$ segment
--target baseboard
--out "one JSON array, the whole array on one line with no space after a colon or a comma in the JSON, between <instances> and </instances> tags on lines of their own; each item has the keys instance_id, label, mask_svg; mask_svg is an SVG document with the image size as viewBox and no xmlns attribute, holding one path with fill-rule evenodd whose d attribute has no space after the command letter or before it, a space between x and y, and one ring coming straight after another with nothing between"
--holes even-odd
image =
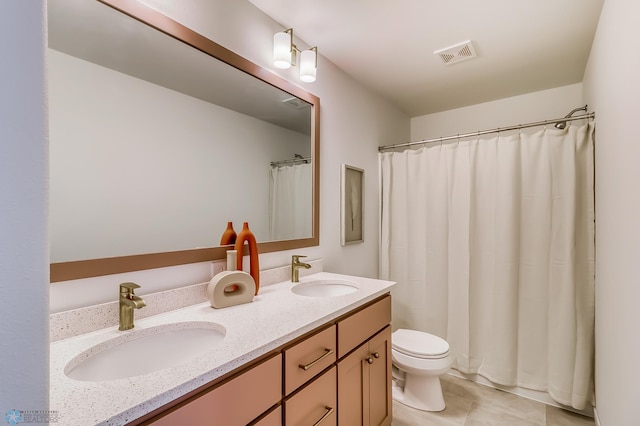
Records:
<instances>
[{"instance_id":1,"label":"baseboard","mask_svg":"<svg viewBox=\"0 0 640 426\"><path fill-rule=\"evenodd\" d=\"M447 374L473 381L479 384L497 389L539 402L574 412L583 415L596 418L594 414L594 407L589 406L583 410L578 410L572 407L560 404L552 399L547 392L538 391L517 387L503 386L492 382L480 375L476 374L468 374L462 373L452 368ZM599 426L599 424L596 420L596 425Z\"/></svg>"}]
</instances>

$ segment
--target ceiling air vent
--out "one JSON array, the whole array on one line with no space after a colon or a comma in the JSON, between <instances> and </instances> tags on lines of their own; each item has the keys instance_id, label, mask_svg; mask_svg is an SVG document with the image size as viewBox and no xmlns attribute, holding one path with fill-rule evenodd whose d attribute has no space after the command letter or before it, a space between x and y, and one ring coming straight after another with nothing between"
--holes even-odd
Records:
<instances>
[{"instance_id":1,"label":"ceiling air vent","mask_svg":"<svg viewBox=\"0 0 640 426\"><path fill-rule=\"evenodd\" d=\"M471 59L477 57L476 52L472 42L470 40L442 49L435 51L434 54L438 55L442 60L445 64L449 65L460 62L466 60Z\"/></svg>"}]
</instances>

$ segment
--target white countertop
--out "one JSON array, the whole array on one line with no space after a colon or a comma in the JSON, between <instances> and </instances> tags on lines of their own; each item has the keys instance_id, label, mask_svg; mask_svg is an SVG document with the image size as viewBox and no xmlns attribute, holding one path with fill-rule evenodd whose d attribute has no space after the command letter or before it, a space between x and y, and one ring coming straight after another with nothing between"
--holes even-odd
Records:
<instances>
[{"instance_id":1,"label":"white countertop","mask_svg":"<svg viewBox=\"0 0 640 426\"><path fill-rule=\"evenodd\" d=\"M79 381L68 378L64 373L65 366L75 357L93 346L130 332L112 327L55 342L50 345L50 409L58 412L59 424L67 426L112 425L123 425L150 412L195 389L324 324L388 292L395 283L387 281L322 272L300 278L300 283L317 280L347 280L356 283L360 289L351 294L328 297L307 297L294 294L291 290L293 284L288 281L262 287L253 302L216 310L207 302L135 321L135 332L160 325L196 321L216 322L226 329L224 341L214 349L182 365L131 378L96 382Z\"/></svg>"}]
</instances>

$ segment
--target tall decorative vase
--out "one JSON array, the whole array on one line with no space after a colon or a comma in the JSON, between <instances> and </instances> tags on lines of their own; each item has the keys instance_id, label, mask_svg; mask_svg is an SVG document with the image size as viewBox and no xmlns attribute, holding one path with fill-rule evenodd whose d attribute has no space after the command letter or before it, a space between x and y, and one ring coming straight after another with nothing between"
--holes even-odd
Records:
<instances>
[{"instance_id":1,"label":"tall decorative vase","mask_svg":"<svg viewBox=\"0 0 640 426\"><path fill-rule=\"evenodd\" d=\"M250 274L253 278L255 282L255 294L258 295L260 274L257 244L255 236L249 228L248 222L244 222L242 230L238 234L236 240L234 249L238 252L237 261L237 270L242 271L243 269L243 250L245 241L247 242L249 247L250 267Z\"/></svg>"},{"instance_id":2,"label":"tall decorative vase","mask_svg":"<svg viewBox=\"0 0 640 426\"><path fill-rule=\"evenodd\" d=\"M223 233L221 238L220 245L222 246L226 245L235 244L236 239L237 235L233 228L233 224L230 220L227 224L227 227Z\"/></svg>"}]
</instances>

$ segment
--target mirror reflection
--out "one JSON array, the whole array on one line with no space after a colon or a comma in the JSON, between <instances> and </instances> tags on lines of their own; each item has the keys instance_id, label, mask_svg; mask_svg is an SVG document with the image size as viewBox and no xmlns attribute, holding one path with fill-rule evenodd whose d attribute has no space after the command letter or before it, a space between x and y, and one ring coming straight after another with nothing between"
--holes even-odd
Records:
<instances>
[{"instance_id":1,"label":"mirror reflection","mask_svg":"<svg viewBox=\"0 0 640 426\"><path fill-rule=\"evenodd\" d=\"M228 221L233 221L237 232L246 220L259 242L307 239L314 237L314 104L233 67L97 1L75 0L48 0L49 17L50 205L51 262L56 263L216 247Z\"/></svg>"}]
</instances>

